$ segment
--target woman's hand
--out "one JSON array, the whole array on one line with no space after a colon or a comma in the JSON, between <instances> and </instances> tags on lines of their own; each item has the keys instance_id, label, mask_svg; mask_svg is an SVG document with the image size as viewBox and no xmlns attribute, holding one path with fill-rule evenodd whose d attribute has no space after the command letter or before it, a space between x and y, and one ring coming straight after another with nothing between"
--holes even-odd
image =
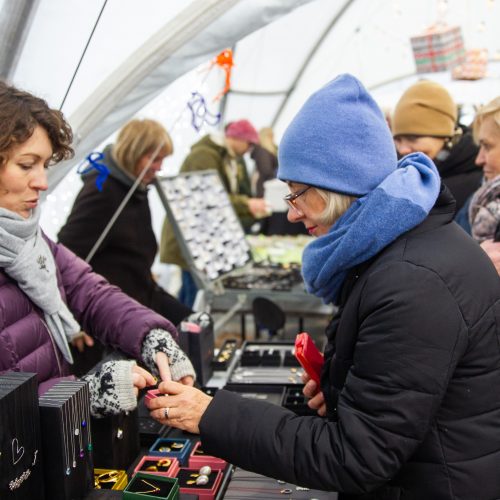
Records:
<instances>
[{"instance_id":1,"label":"woman's hand","mask_svg":"<svg viewBox=\"0 0 500 500\"><path fill-rule=\"evenodd\" d=\"M320 390L316 382L310 378L308 374L304 372L302 376L302 381L304 382L303 393L308 399L309 397L308 405L311 409L316 410L319 416L326 416L326 405L323 394Z\"/></svg>"},{"instance_id":2,"label":"woman's hand","mask_svg":"<svg viewBox=\"0 0 500 500\"><path fill-rule=\"evenodd\" d=\"M79 336L75 337L71 342L72 344L80 353L84 351L85 347L91 347L94 345L94 341L92 337L89 336L89 335L82 331Z\"/></svg>"},{"instance_id":3,"label":"woman's hand","mask_svg":"<svg viewBox=\"0 0 500 500\"><path fill-rule=\"evenodd\" d=\"M155 357L155 361L159 372L161 381L172 381L168 358L166 354L162 352L157 352ZM179 382L184 385L193 386L194 384L194 377L190 376L185 376L180 379Z\"/></svg>"},{"instance_id":4,"label":"woman's hand","mask_svg":"<svg viewBox=\"0 0 500 500\"><path fill-rule=\"evenodd\" d=\"M146 403L150 411L151 417L164 424L199 435L199 423L212 398L199 390L176 382L169 381L163 382L159 385L160 392L167 395L154 398Z\"/></svg>"},{"instance_id":5,"label":"woman's hand","mask_svg":"<svg viewBox=\"0 0 500 500\"><path fill-rule=\"evenodd\" d=\"M144 369L136 365L132 366L132 374L133 390L136 397L138 396L139 390L144 388L148 386L152 386L156 384L156 380L154 376Z\"/></svg>"}]
</instances>

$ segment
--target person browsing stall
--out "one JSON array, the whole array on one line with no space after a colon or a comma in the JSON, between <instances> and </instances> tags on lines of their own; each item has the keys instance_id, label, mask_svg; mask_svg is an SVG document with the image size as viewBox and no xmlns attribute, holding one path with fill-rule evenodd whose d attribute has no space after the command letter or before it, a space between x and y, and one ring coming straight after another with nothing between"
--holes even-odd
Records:
<instances>
[{"instance_id":1,"label":"person browsing stall","mask_svg":"<svg viewBox=\"0 0 500 500\"><path fill-rule=\"evenodd\" d=\"M193 145L190 152L180 168L180 172L190 172L213 169L217 171L229 196L231 202L245 230L249 229L257 217L261 217L266 214L266 205L264 199L252 197L250 180L248 175L243 157L259 140L258 133L248 120L238 120L230 123L226 128L224 135L212 134L205 136ZM182 286L179 297L181 301L189 307L193 306L197 291L197 287L188 268L188 265L183 257L170 221L166 218L163 228L160 246L160 261L166 263L177 265L182 269Z\"/></svg>"},{"instance_id":2,"label":"person browsing stall","mask_svg":"<svg viewBox=\"0 0 500 500\"><path fill-rule=\"evenodd\" d=\"M483 184L471 197L468 214L472 237L481 244L481 246L492 260L500 275L500 215L500 98L499 96L478 110L473 125L473 130L475 139L479 145L479 152L475 163L482 169L484 177Z\"/></svg>"},{"instance_id":3,"label":"person browsing stall","mask_svg":"<svg viewBox=\"0 0 500 500\"><path fill-rule=\"evenodd\" d=\"M306 487L340 492L340 499L490 499L500 497L500 434L496 431L500 417L497 389L500 383L500 349L499 345L500 281L491 262L478 245L453 221L455 202L433 162L423 153L413 153L397 161L394 145L384 116L362 84L351 75L340 75L311 96L289 125L280 144L278 177L290 187L288 218L304 225L315 238L304 250L302 265L307 291L338 307L338 312L326 329L327 342L320 386L305 377L304 391L319 416L301 417L282 407L244 398L227 390L219 390L213 398L196 389L165 381L159 387L166 395L149 402L152 417L171 426L200 434L205 453L217 456L245 469Z\"/></svg>"},{"instance_id":4,"label":"person browsing stall","mask_svg":"<svg viewBox=\"0 0 500 500\"><path fill-rule=\"evenodd\" d=\"M109 361L101 365L98 371L83 378L90 384L91 412L96 417L133 410L136 406L138 389L156 383L152 373L164 379L172 378L186 384L194 384L194 371L192 365L176 344L177 332L171 322L130 298L93 271L90 266L63 245L52 242L40 228L40 196L48 189L47 172L48 167L72 156L72 131L60 112L50 108L45 101L0 81L0 363L0 374L10 370L37 373L40 395L62 378L67 377L73 359L68 343L79 337L82 329L106 344L122 350L131 360ZM149 371L137 366L135 360L144 364Z\"/></svg>"}]
</instances>

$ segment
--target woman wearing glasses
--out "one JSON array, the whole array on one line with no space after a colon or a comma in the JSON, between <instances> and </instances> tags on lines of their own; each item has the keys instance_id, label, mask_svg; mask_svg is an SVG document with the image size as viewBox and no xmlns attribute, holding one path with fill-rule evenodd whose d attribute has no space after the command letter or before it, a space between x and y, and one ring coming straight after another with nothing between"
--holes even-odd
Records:
<instances>
[{"instance_id":1,"label":"woman wearing glasses","mask_svg":"<svg viewBox=\"0 0 500 500\"><path fill-rule=\"evenodd\" d=\"M497 395L500 378L499 328L500 284L492 263L476 243L453 222L454 202L447 188L442 186L434 163L422 153L412 153L398 162L390 132L381 112L359 81L349 75L340 76L311 96L289 126L280 144L278 176L290 186L288 218L301 223L317 238L303 251L303 274L308 291L340 307L326 330L327 340L320 386L306 377L304 391L319 416L302 418L283 408L221 390L212 398L194 389L170 382L161 383L160 390L170 395L151 401L152 415L169 425L200 433L205 453L217 455L243 468L311 488L341 492L340 499L488 499L500 497L500 477L497 472L500 455L500 406Z\"/></svg>"}]
</instances>

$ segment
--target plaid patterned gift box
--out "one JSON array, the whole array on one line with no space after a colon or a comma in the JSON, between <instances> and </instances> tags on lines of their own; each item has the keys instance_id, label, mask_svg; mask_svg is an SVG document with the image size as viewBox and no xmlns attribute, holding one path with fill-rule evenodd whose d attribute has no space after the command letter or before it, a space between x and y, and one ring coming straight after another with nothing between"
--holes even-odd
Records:
<instances>
[{"instance_id":1,"label":"plaid patterned gift box","mask_svg":"<svg viewBox=\"0 0 500 500\"><path fill-rule=\"evenodd\" d=\"M424 33L411 37L411 43L418 73L436 72L448 70L459 64L463 63L465 59L465 52L461 29L459 26L436 25L428 28Z\"/></svg>"}]
</instances>

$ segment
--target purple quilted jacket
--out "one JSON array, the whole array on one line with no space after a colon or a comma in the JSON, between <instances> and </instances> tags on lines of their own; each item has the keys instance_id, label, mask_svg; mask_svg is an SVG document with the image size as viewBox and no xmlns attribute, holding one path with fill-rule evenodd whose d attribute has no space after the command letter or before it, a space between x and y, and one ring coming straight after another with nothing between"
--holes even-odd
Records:
<instances>
[{"instance_id":1,"label":"purple quilted jacket","mask_svg":"<svg viewBox=\"0 0 500 500\"><path fill-rule=\"evenodd\" d=\"M141 305L110 284L101 276L93 272L90 266L64 246L46 239L56 261L58 284L61 295L83 330L103 343L120 349L134 359L139 359L143 339L151 329L160 328L168 331L177 339L176 328L166 319ZM39 392L42 393L59 378L69 375L69 367L50 336L41 311L6 273L0 270L0 373L10 370L37 373L40 386Z\"/></svg>"}]
</instances>

